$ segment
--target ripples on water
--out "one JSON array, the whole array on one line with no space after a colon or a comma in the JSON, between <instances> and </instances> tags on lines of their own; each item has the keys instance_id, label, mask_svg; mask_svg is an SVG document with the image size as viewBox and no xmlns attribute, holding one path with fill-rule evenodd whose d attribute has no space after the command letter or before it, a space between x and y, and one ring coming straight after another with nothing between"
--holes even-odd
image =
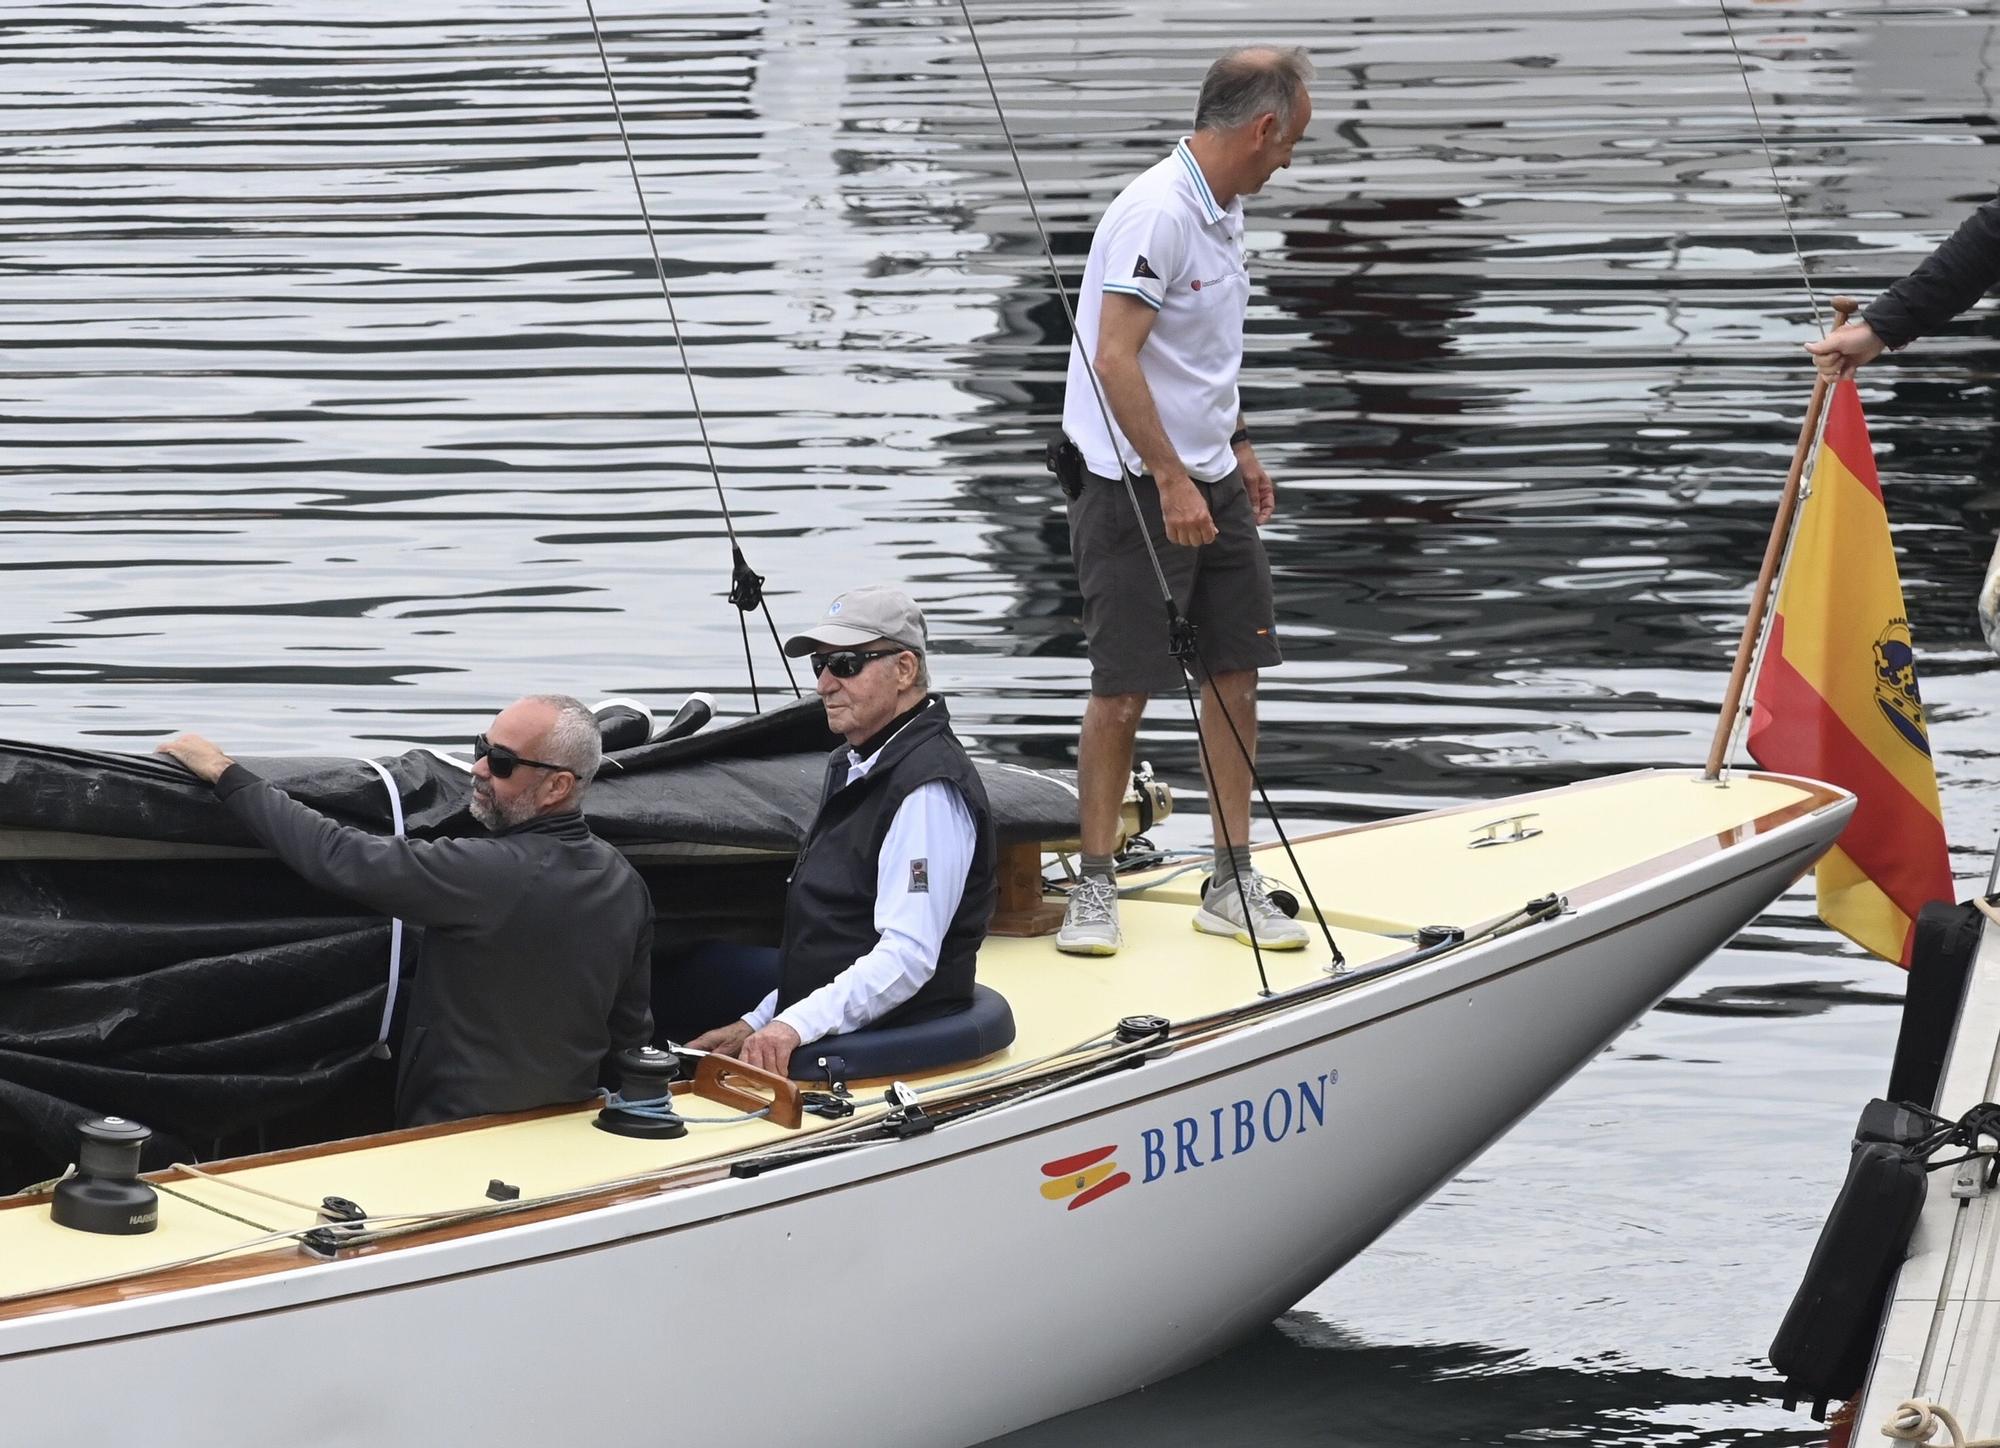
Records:
<instances>
[{"instance_id":1,"label":"ripples on water","mask_svg":"<svg viewBox=\"0 0 2000 1448\"><path fill-rule=\"evenodd\" d=\"M505 696L538 687L672 702L693 687L749 708L721 520L580 5L37 6L9 17L0 266L4 270L0 733L133 749L176 727L205 727L245 751L372 749L465 735ZM1249 208L1255 292L1244 400L1284 505L1269 533L1290 663L1265 690L1270 785L1299 822L1327 822L1698 758L1804 396L1805 305L1718 13L1702 4L1352 7L977 6L985 43L1058 251L1073 279L1102 204L1177 136L1205 61L1255 28L1309 45L1321 68L1314 128L1294 167ZM600 7L737 527L784 623L855 580L900 577L927 603L960 716L987 750L1033 764L1067 763L1084 677L1065 529L1038 457L1058 405L1066 335L956 8L942 3L726 3ZM1899 980L1837 947L1796 893L1484 1161L1261 1339L1169 1386L1024 1433L1021 1442L1483 1442L1550 1433L1608 1443L1806 1441L1802 1423L1761 1402L1762 1352L1836 1178L1841 1130L1883 1071ZM1736 22L1816 277L1867 293L1903 271L1994 184L1990 6L1747 6ZM1995 519L1994 323L1985 315L1867 375L1962 875L1980 870L2000 816L1987 737L1997 678L1969 616ZM1192 793L1192 735L1163 703L1143 749Z\"/></svg>"}]
</instances>

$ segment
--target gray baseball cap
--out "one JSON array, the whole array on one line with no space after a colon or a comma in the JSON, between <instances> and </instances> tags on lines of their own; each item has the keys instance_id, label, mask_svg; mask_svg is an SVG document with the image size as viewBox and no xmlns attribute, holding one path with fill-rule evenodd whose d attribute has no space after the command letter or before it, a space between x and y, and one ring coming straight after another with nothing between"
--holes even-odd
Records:
<instances>
[{"instance_id":1,"label":"gray baseball cap","mask_svg":"<svg viewBox=\"0 0 2000 1448\"><path fill-rule=\"evenodd\" d=\"M911 598L902 591L878 584L851 589L834 599L816 625L785 640L784 654L795 657L818 651L854 648L880 639L892 642L921 654L927 651L927 631L923 614Z\"/></svg>"}]
</instances>

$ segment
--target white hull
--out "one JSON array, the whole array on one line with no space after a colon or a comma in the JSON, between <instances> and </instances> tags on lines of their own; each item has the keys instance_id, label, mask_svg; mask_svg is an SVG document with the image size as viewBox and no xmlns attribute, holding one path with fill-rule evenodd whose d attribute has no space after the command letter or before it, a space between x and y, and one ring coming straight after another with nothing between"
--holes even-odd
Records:
<instances>
[{"instance_id":1,"label":"white hull","mask_svg":"<svg viewBox=\"0 0 2000 1448\"><path fill-rule=\"evenodd\" d=\"M1143 1065L902 1141L541 1222L287 1272L0 1321L0 1384L13 1441L114 1442L140 1431L151 1445L629 1445L706 1431L760 1440L925 1448L971 1443L1156 1380L1206 1358L1280 1314L1476 1156L1773 899L1823 849L1847 814L1844 802L1671 870L1559 919L1297 1007ZM1077 1208L1041 1193L1045 1163L1108 1145L1132 1181Z\"/></svg>"}]
</instances>

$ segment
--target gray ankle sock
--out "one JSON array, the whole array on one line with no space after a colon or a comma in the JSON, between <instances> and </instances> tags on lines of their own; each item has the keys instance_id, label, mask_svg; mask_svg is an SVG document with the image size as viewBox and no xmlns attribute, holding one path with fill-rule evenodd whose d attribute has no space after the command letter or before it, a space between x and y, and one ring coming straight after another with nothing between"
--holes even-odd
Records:
<instances>
[{"instance_id":1,"label":"gray ankle sock","mask_svg":"<svg viewBox=\"0 0 2000 1448\"><path fill-rule=\"evenodd\" d=\"M1226 847L1216 846L1213 859L1213 872L1208 889L1210 895L1224 892L1233 893L1235 889L1234 879L1239 873L1246 881L1251 875L1250 850L1246 843Z\"/></svg>"},{"instance_id":2,"label":"gray ankle sock","mask_svg":"<svg viewBox=\"0 0 2000 1448\"><path fill-rule=\"evenodd\" d=\"M1116 873L1114 856L1107 854L1101 855L1081 853L1080 873L1086 878L1094 876L1114 881Z\"/></svg>"}]
</instances>

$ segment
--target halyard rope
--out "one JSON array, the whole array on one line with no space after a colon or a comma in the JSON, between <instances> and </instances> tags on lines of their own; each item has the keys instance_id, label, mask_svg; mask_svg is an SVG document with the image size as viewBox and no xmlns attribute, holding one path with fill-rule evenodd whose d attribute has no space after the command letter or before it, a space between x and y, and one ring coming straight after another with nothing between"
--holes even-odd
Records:
<instances>
[{"instance_id":1,"label":"halyard rope","mask_svg":"<svg viewBox=\"0 0 2000 1448\"><path fill-rule=\"evenodd\" d=\"M1083 350L1074 311L1062 274L987 62L967 0L958 0L975 54L1055 284L1055 290L1070 332L1070 345L1083 361L1107 435L1113 439L1121 480L1135 517L1142 519L1139 533L1170 617L1178 619L1178 611L1157 553L1139 510L1134 481L1114 443L1118 436L1094 362Z\"/></svg>"},{"instance_id":2,"label":"halyard rope","mask_svg":"<svg viewBox=\"0 0 2000 1448\"><path fill-rule=\"evenodd\" d=\"M1820 307L1794 226L1788 202L1776 168L1774 156L1761 120L1761 116L1744 57L1739 45L1725 0L1718 0L1718 5L1749 105L1753 121L1772 180L1774 191L1812 309L1815 326L1825 335L1825 328Z\"/></svg>"},{"instance_id":3,"label":"halyard rope","mask_svg":"<svg viewBox=\"0 0 2000 1448\"><path fill-rule=\"evenodd\" d=\"M175 1190L164 1183L153 1181L152 1186L157 1190L195 1207L205 1210L230 1220L266 1233L274 1230L270 1224L257 1221L200 1199Z\"/></svg>"},{"instance_id":4,"label":"halyard rope","mask_svg":"<svg viewBox=\"0 0 2000 1448\"><path fill-rule=\"evenodd\" d=\"M653 225L593 0L584 0L593 35L663 298L665 302L708 466L732 552L733 568L730 601L737 605L751 687L753 711L761 711L745 616L751 609L761 609L795 696L803 697L761 591L763 579L750 570L737 535L700 401L683 332Z\"/></svg>"},{"instance_id":5,"label":"halyard rope","mask_svg":"<svg viewBox=\"0 0 2000 1448\"><path fill-rule=\"evenodd\" d=\"M1814 325L1824 337L1826 330L1818 300L1765 129L1746 62L1736 36L1726 0L1716 0L1737 67L1789 241L1811 307ZM1735 713L1729 723L1715 778L1726 783L1739 739L1751 716L1765 650L1776 615L1775 609L1768 611L1753 649ZM1804 510L1795 511L1781 560L1780 579ZM1808 478L1801 498L1809 494L1811 482ZM1822 411L1819 428L1824 429L1825 415ZM1774 592L1779 579L1773 579Z\"/></svg>"},{"instance_id":6,"label":"halyard rope","mask_svg":"<svg viewBox=\"0 0 2000 1448\"><path fill-rule=\"evenodd\" d=\"M317 1216L320 1210L319 1205L282 1195L236 1180L231 1176L207 1171L188 1163L173 1163L169 1169L184 1172L193 1177L263 1198Z\"/></svg>"}]
</instances>

